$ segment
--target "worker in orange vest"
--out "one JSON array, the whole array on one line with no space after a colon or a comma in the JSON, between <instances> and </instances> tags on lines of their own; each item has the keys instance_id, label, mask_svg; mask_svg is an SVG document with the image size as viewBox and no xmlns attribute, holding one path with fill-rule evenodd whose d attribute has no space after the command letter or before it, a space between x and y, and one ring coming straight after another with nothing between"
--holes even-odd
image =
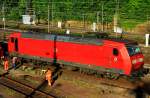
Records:
<instances>
[{"instance_id":1,"label":"worker in orange vest","mask_svg":"<svg viewBox=\"0 0 150 98\"><path fill-rule=\"evenodd\" d=\"M52 71L48 68L48 69L46 73L46 80L48 81L48 85L51 86L52 84L51 85L52 81Z\"/></svg>"},{"instance_id":2,"label":"worker in orange vest","mask_svg":"<svg viewBox=\"0 0 150 98\"><path fill-rule=\"evenodd\" d=\"M8 71L8 67L9 63L8 65L8 59L6 57L4 60L4 70L7 71Z\"/></svg>"}]
</instances>

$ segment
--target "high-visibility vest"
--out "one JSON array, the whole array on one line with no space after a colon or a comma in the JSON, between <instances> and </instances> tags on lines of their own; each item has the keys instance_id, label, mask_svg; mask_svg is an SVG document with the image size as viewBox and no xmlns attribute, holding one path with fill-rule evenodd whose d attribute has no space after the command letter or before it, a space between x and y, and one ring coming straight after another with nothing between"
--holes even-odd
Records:
<instances>
[{"instance_id":1,"label":"high-visibility vest","mask_svg":"<svg viewBox=\"0 0 150 98\"><path fill-rule=\"evenodd\" d=\"M52 73L49 69L46 74L46 80L47 80L51 79Z\"/></svg>"},{"instance_id":2,"label":"high-visibility vest","mask_svg":"<svg viewBox=\"0 0 150 98\"><path fill-rule=\"evenodd\" d=\"M7 66L8 66L8 61L4 61L4 65Z\"/></svg>"}]
</instances>

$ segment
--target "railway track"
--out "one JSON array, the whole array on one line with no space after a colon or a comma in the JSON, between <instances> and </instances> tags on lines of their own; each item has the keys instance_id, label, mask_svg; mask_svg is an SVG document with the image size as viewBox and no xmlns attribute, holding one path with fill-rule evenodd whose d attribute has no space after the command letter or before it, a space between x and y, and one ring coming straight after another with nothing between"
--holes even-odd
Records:
<instances>
[{"instance_id":1,"label":"railway track","mask_svg":"<svg viewBox=\"0 0 150 98\"><path fill-rule=\"evenodd\" d=\"M123 78L121 78L117 80L111 80L103 78L98 78L88 75L78 73L74 72L75 73L66 72L68 73L63 73L66 74L68 77L69 75L69 78L65 78L66 80L71 81L76 81L76 79L77 79L83 83L81 84L88 83L91 87L91 84L93 84L97 86L95 89L97 88L100 89L106 93L120 94L123 95L125 93L127 93L131 95L134 94L134 96L140 96L135 98L144 98L146 97L142 97L142 95L148 96L146 98L149 98L150 94L149 92L150 90L150 81L148 82L142 79L138 79L133 81L129 81ZM117 91L118 89L122 91ZM141 93L141 95L138 94Z\"/></svg>"},{"instance_id":2,"label":"railway track","mask_svg":"<svg viewBox=\"0 0 150 98\"><path fill-rule=\"evenodd\" d=\"M113 78L112 80L104 77L105 78L99 77L98 77L92 74L90 75L86 73L81 73L78 71L71 71L65 68L62 68L58 69L53 67L55 66L51 66L52 68L50 69L55 69L58 71L54 72L54 74L53 78L58 77L62 75L63 72L64 76L69 77L68 80L70 77L70 80L77 79L81 79L79 80L86 82L84 83L88 82L92 84L93 83L97 82L97 84L109 85L110 86L122 88L131 90L135 89L144 82L140 79L139 78L131 79L130 80L123 77L120 78L115 80Z\"/></svg>"},{"instance_id":3,"label":"railway track","mask_svg":"<svg viewBox=\"0 0 150 98\"><path fill-rule=\"evenodd\" d=\"M100 84L107 85L115 87L117 87L126 89L130 89L131 90L136 88L142 81L138 79L135 79L133 82L131 79L131 81L124 78L123 77L116 80L111 79L113 80L107 78L97 77L93 75L89 75L84 73L73 72L69 71L65 71L64 74L65 74L71 78L70 80L73 79L79 79L84 82L87 83L85 82Z\"/></svg>"},{"instance_id":4,"label":"railway track","mask_svg":"<svg viewBox=\"0 0 150 98\"><path fill-rule=\"evenodd\" d=\"M136 82L136 81L131 82L124 79L115 80L111 80L104 78L98 78L92 75L84 74L85 73L80 73L77 71L70 71L66 69L60 69L55 73L59 75L61 71L63 71L62 73L63 77L66 76L64 77L68 77L70 78L65 78L67 80L73 81L77 79L80 81L84 82L85 83L93 84L97 84L98 88L100 86L98 85L103 85L107 87L113 87L120 88L128 90L136 90L134 89L138 88L140 82L142 82L143 81ZM31 85L21 83L18 81L12 79L7 76L8 74L9 76L9 72L7 72L0 75L0 84L5 86L19 93L24 95L25 97L26 98L44 98L42 97L49 98L59 98L63 96L61 94L58 94L61 96L56 95L58 93L53 92L49 93L50 92L43 91L39 88L46 82L44 81L39 85L35 87L29 86ZM64 96L69 94L70 95L72 95L67 92L69 91L66 92L61 89L57 88L57 91L58 89L61 93L62 92L66 94ZM111 92L114 92L112 91L111 90L110 88L110 91ZM11 71L11 68L10 69Z\"/></svg>"},{"instance_id":5,"label":"railway track","mask_svg":"<svg viewBox=\"0 0 150 98\"><path fill-rule=\"evenodd\" d=\"M49 94L45 92L41 91L36 88L34 88L28 85L23 84L17 81L10 79L12 78L5 77L1 77L0 80L0 84L5 86L13 90L26 96L26 98L34 98L35 96L33 95L38 95L39 98L40 98L41 95L41 98L43 97L50 98L57 98L57 97L51 94ZM45 82L44 80L43 84Z\"/></svg>"},{"instance_id":6,"label":"railway track","mask_svg":"<svg viewBox=\"0 0 150 98\"><path fill-rule=\"evenodd\" d=\"M33 87L29 85L21 83L21 82L15 80L8 77L7 75L8 75L10 70L14 68L12 67L13 68L9 68L9 70L0 75L0 84L19 93L24 95L25 97L26 98L44 98L42 97L47 98L57 98L59 97L53 94L47 93L41 90L39 90L42 85L44 85L46 82L46 80L43 80L41 84L36 87ZM20 67L19 65L18 67Z\"/></svg>"}]
</instances>

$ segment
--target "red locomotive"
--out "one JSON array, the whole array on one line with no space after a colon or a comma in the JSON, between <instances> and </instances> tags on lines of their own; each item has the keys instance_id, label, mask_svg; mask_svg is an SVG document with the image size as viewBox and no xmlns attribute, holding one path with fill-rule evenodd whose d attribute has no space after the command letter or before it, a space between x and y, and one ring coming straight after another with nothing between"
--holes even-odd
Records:
<instances>
[{"instance_id":1,"label":"red locomotive","mask_svg":"<svg viewBox=\"0 0 150 98\"><path fill-rule=\"evenodd\" d=\"M143 59L143 55L140 50L137 44L122 40L119 41L115 40L106 40L89 38L85 38L75 37L60 35L47 34L27 33L13 33L9 35L8 48L8 52L11 54L16 55L20 57L26 58L39 59L45 61L50 61L48 62L56 61L59 63L66 64L81 68L86 68L98 71L99 72L105 72L118 74L125 75L129 76L136 72L142 71L144 63Z\"/></svg>"}]
</instances>

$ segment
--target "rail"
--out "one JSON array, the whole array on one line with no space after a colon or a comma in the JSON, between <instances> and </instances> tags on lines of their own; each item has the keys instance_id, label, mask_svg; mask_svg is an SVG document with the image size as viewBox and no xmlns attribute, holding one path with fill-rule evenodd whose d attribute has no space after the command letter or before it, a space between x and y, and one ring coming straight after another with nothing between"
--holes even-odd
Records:
<instances>
[{"instance_id":1,"label":"rail","mask_svg":"<svg viewBox=\"0 0 150 98\"><path fill-rule=\"evenodd\" d=\"M7 75L8 75L10 70L14 68L13 67L9 68L7 72L5 72L2 74L0 74L0 84L9 88L13 90L26 96L26 98L31 98L36 94L41 94L39 95L45 96L49 98L59 98L53 94L50 94L43 91L39 90L42 85L45 84L46 81L45 80L41 83L43 84L41 84L36 88L33 87L29 85L24 84L18 81L12 79L6 76ZM18 67L20 67L19 65Z\"/></svg>"}]
</instances>

